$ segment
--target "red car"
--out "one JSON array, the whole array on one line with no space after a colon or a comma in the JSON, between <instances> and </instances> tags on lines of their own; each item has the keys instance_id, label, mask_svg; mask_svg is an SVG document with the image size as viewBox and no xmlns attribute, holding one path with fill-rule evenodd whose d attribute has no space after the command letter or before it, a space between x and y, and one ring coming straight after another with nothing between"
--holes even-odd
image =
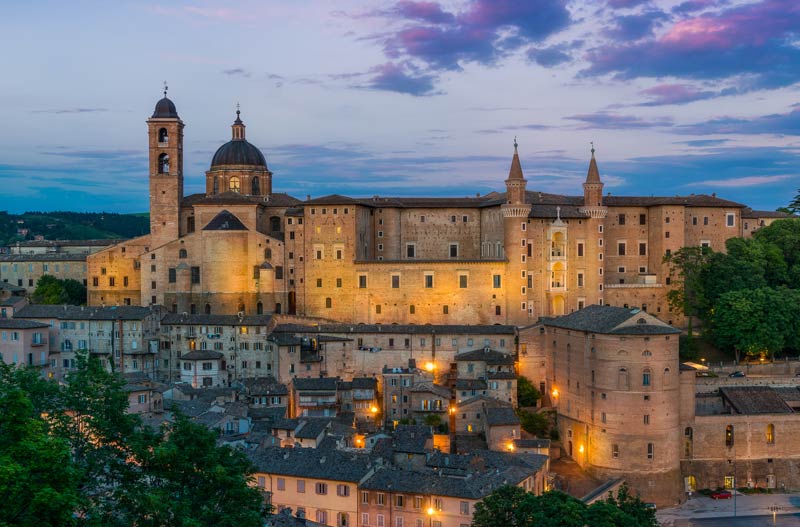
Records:
<instances>
[{"instance_id":1,"label":"red car","mask_svg":"<svg viewBox=\"0 0 800 527\"><path fill-rule=\"evenodd\" d=\"M711 494L711 499L729 499L732 497L732 493L730 491L726 490L720 490L722 491L717 491Z\"/></svg>"}]
</instances>

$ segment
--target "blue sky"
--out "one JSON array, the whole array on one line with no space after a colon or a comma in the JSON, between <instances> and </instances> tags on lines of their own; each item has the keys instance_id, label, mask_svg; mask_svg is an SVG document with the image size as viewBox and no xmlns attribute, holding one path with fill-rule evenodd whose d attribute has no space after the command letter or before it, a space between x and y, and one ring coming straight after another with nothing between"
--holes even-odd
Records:
<instances>
[{"instance_id":1,"label":"blue sky","mask_svg":"<svg viewBox=\"0 0 800 527\"><path fill-rule=\"evenodd\" d=\"M516 135L529 189L579 195L593 140L607 193L633 195L715 194L766 210L787 204L800 186L800 3L795 0L609 0L335 1L119 1L111 2L20 2L4 6L0 27L5 52L0 55L0 196L0 210L147 211L146 123L165 81L185 124L186 193L202 192L205 172L216 148L228 140L236 103L240 102L249 140L262 149L274 174L274 190L301 197L338 193L353 195L470 195L503 189Z\"/></svg>"}]
</instances>

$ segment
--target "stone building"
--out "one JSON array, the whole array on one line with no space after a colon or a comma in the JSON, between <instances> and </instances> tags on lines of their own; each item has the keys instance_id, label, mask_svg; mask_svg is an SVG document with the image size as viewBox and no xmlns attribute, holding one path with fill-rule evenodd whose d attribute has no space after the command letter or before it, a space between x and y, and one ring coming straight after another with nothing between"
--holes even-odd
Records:
<instances>
[{"instance_id":1,"label":"stone building","mask_svg":"<svg viewBox=\"0 0 800 527\"><path fill-rule=\"evenodd\" d=\"M75 353L80 350L100 357L108 368L124 374L142 374L154 380L158 369L158 347L161 312L158 308L131 306L97 307L46 305L31 304L22 308L14 314L14 320L28 320L46 324L48 328L45 338L51 366L61 380L75 365Z\"/></svg>"},{"instance_id":2,"label":"stone building","mask_svg":"<svg viewBox=\"0 0 800 527\"><path fill-rule=\"evenodd\" d=\"M348 323L467 324L530 324L540 317L566 314L592 304L633 305L678 324L681 320L669 313L665 297L668 283L664 255L690 245L705 245L721 251L727 238L748 235L754 226L771 220L770 215L715 196L640 197L603 195L603 184L593 150L582 194L570 196L528 190L515 143L505 191L464 198L349 197L336 194L303 201L272 190L275 183L261 151L247 141L239 111L232 126L232 139L217 150L206 173L206 192L187 196L183 194L183 123L172 100L163 97L148 122L151 234L120 243L88 257L89 304L162 304L175 313L236 314L287 313Z\"/></svg>"},{"instance_id":3,"label":"stone building","mask_svg":"<svg viewBox=\"0 0 800 527\"><path fill-rule=\"evenodd\" d=\"M694 409L682 404L682 398L693 391L694 372L680 372L678 357L678 330L640 310L606 306L590 306L573 314L546 320L520 333L528 342L528 355L520 357L520 370L534 381L544 383L557 412L557 426L566 454L599 479L622 477L646 500L662 504L678 502L684 497L680 463L681 457L681 420L693 416ZM547 363L545 379L536 377L540 360ZM529 364L535 372L529 373Z\"/></svg>"},{"instance_id":4,"label":"stone building","mask_svg":"<svg viewBox=\"0 0 800 527\"><path fill-rule=\"evenodd\" d=\"M275 324L271 316L265 315L180 314L166 313L160 321L160 364L158 370L158 379L170 382L178 379L196 385L194 379L210 378L211 386L227 386L236 381L272 375L278 370L278 357L273 345L266 339ZM193 366L199 365L202 373L203 364L212 363L206 374L195 378ZM188 371L185 365L190 362ZM191 352L198 352L188 357Z\"/></svg>"},{"instance_id":5,"label":"stone building","mask_svg":"<svg viewBox=\"0 0 800 527\"><path fill-rule=\"evenodd\" d=\"M0 254L0 281L23 288L25 294L30 295L35 291L38 281L42 276L49 275L59 279L73 279L87 286L87 254L75 253L35 253L13 254Z\"/></svg>"},{"instance_id":6,"label":"stone building","mask_svg":"<svg viewBox=\"0 0 800 527\"><path fill-rule=\"evenodd\" d=\"M41 322L6 318L0 318L0 359L3 363L21 366L41 367L45 375L53 371L55 364L51 365L48 342L49 325Z\"/></svg>"}]
</instances>

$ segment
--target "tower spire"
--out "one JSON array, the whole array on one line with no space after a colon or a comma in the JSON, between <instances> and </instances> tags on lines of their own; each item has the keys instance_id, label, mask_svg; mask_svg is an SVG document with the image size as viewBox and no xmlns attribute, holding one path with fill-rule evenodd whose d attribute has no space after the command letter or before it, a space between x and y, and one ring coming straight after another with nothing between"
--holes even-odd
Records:
<instances>
[{"instance_id":1,"label":"tower spire","mask_svg":"<svg viewBox=\"0 0 800 527\"><path fill-rule=\"evenodd\" d=\"M232 140L245 140L245 126L240 118L240 105L237 101L236 106L236 119L232 126Z\"/></svg>"},{"instance_id":2,"label":"tower spire","mask_svg":"<svg viewBox=\"0 0 800 527\"><path fill-rule=\"evenodd\" d=\"M165 99L167 97L168 87L168 85L166 79L163 83L163 91Z\"/></svg>"},{"instance_id":3,"label":"tower spire","mask_svg":"<svg viewBox=\"0 0 800 527\"><path fill-rule=\"evenodd\" d=\"M590 142L591 146L591 157L589 167L587 174L586 183L599 184L601 183L599 172L596 161L595 156L595 150L593 141Z\"/></svg>"}]
</instances>

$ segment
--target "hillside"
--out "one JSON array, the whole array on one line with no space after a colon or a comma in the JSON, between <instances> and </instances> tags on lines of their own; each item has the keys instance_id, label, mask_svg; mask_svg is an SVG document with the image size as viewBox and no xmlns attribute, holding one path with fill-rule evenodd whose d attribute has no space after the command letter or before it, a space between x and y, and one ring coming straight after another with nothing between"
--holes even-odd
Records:
<instances>
[{"instance_id":1,"label":"hillside","mask_svg":"<svg viewBox=\"0 0 800 527\"><path fill-rule=\"evenodd\" d=\"M49 240L63 240L131 238L149 233L149 214L90 213L66 212L28 212L21 214L10 214L0 210L0 246L6 246L18 241L33 240L38 234Z\"/></svg>"}]
</instances>

